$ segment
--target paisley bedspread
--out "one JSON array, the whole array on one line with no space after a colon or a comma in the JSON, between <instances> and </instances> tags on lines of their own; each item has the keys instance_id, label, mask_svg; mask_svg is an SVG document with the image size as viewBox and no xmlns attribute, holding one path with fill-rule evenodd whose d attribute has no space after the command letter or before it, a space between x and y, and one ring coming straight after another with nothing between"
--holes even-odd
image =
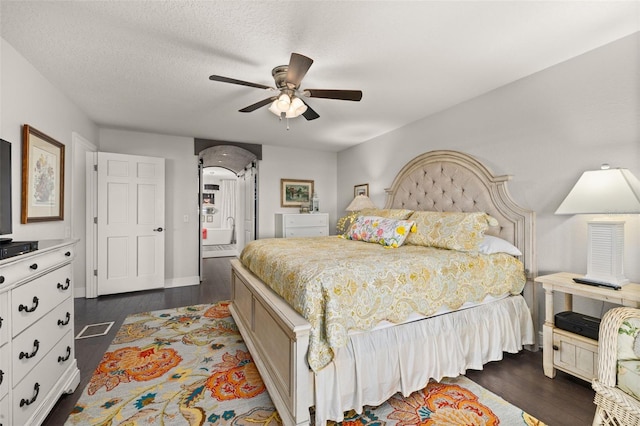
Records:
<instances>
[{"instance_id":1,"label":"paisley bedspread","mask_svg":"<svg viewBox=\"0 0 640 426\"><path fill-rule=\"evenodd\" d=\"M241 262L283 298L311 324L308 360L310 367L317 372L330 363L333 357L333 350L345 346L349 329L366 330L373 328L382 320L402 323L412 311L424 315L432 315L443 306L455 311L467 301L480 302L488 295L520 294L526 282L523 265L518 259L504 253L488 255L412 245L391 249L375 244L343 239L336 236L327 237L262 239L248 243L240 257Z\"/></svg>"}]
</instances>

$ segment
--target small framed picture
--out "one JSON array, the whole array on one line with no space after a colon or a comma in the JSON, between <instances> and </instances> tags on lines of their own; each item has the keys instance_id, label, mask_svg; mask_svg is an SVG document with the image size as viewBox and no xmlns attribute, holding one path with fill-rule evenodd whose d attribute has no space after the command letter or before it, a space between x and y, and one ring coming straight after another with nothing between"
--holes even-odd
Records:
<instances>
[{"instance_id":1,"label":"small framed picture","mask_svg":"<svg viewBox=\"0 0 640 426\"><path fill-rule=\"evenodd\" d=\"M314 180L309 180L281 179L281 207L299 207L302 205L308 205L312 199L314 187Z\"/></svg>"},{"instance_id":2,"label":"small framed picture","mask_svg":"<svg viewBox=\"0 0 640 426\"><path fill-rule=\"evenodd\" d=\"M367 184L363 184L357 185L354 186L354 198L359 195L364 195L368 197L369 195L369 187L368 182Z\"/></svg>"}]
</instances>

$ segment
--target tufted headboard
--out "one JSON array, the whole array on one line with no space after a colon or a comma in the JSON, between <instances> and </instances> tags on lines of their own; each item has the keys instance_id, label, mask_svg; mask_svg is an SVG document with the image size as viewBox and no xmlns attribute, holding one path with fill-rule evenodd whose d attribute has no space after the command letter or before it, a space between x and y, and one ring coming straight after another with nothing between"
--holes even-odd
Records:
<instances>
[{"instance_id":1,"label":"tufted headboard","mask_svg":"<svg viewBox=\"0 0 640 426\"><path fill-rule=\"evenodd\" d=\"M396 176L391 187L385 190L387 194L386 208L402 208L414 210L471 212L482 211L487 213L498 220L499 226L489 228L488 234L498 236L514 244L523 253L522 258L528 278L535 277L537 271L535 253L535 212L518 206L511 197L507 189L508 175L496 176L486 167L474 158L461 152L446 150L439 150L425 153L418 156L405 165Z\"/></svg>"}]
</instances>

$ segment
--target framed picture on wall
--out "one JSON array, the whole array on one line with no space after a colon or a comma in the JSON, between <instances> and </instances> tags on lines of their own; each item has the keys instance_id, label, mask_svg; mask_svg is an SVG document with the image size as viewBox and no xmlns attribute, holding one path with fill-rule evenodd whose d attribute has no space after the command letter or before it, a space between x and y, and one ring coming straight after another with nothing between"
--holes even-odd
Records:
<instances>
[{"instance_id":1,"label":"framed picture on wall","mask_svg":"<svg viewBox=\"0 0 640 426\"><path fill-rule=\"evenodd\" d=\"M64 192L64 162L65 146L61 143L30 126L25 124L23 128L22 167L21 220L23 224L35 222L63 220Z\"/></svg>"},{"instance_id":2,"label":"framed picture on wall","mask_svg":"<svg viewBox=\"0 0 640 426\"><path fill-rule=\"evenodd\" d=\"M299 207L302 205L309 204L313 195L314 185L314 180L281 179L281 207Z\"/></svg>"},{"instance_id":3,"label":"framed picture on wall","mask_svg":"<svg viewBox=\"0 0 640 426\"><path fill-rule=\"evenodd\" d=\"M354 198L359 195L362 195L369 196L369 187L368 182L367 184L363 184L357 185L354 186Z\"/></svg>"}]
</instances>

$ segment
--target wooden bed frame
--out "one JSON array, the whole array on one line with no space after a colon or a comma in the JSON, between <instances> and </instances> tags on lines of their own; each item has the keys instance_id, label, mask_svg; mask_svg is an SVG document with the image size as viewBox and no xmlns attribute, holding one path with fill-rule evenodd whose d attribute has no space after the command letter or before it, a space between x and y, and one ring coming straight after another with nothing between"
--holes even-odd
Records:
<instances>
[{"instance_id":1,"label":"wooden bed frame","mask_svg":"<svg viewBox=\"0 0 640 426\"><path fill-rule=\"evenodd\" d=\"M309 424L310 419L309 408L315 405L314 376L306 361L311 326L306 320L235 258L232 262L232 293L230 310L261 375L269 393L285 425L298 425ZM534 212L520 207L513 201L506 188L510 176L494 176L486 167L469 155L454 151L430 151L413 159L400 171L389 189L385 208L403 208L415 210L448 211L484 211L497 219L500 226L487 232L511 242L520 249L528 280L532 280L536 273L534 245Z\"/></svg>"}]
</instances>

